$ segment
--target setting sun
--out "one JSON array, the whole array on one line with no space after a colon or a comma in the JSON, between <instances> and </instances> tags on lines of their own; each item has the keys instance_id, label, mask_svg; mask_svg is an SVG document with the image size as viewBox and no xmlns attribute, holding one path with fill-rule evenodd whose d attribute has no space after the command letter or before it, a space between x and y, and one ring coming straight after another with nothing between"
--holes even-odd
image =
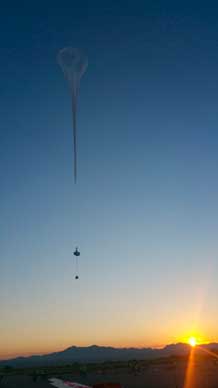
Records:
<instances>
[{"instance_id":1,"label":"setting sun","mask_svg":"<svg viewBox=\"0 0 218 388\"><path fill-rule=\"evenodd\" d=\"M195 347L197 345L197 341L195 337L190 337L188 340L189 345L193 347Z\"/></svg>"}]
</instances>

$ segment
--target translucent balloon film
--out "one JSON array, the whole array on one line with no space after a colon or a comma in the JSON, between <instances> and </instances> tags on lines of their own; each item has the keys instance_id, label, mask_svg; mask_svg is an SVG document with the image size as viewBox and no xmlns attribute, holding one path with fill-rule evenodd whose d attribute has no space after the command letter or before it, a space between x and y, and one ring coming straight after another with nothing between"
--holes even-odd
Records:
<instances>
[{"instance_id":1,"label":"translucent balloon film","mask_svg":"<svg viewBox=\"0 0 218 388\"><path fill-rule=\"evenodd\" d=\"M61 68L69 84L72 96L72 104L73 126L73 133L74 155L74 181L76 184L77 178L77 117L76 119L77 113L77 99L79 87L80 80L82 76L86 70L88 65L88 61L86 56L78 48L67 47L60 50L57 57L57 61Z\"/></svg>"}]
</instances>

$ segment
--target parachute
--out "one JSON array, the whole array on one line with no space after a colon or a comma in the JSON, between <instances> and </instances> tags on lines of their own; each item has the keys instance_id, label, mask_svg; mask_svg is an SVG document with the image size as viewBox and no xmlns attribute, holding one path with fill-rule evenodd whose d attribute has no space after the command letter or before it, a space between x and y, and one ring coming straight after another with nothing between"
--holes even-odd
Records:
<instances>
[{"instance_id":1,"label":"parachute","mask_svg":"<svg viewBox=\"0 0 218 388\"><path fill-rule=\"evenodd\" d=\"M71 93L72 101L73 128L73 136L74 158L74 181L76 184L77 178L77 101L80 82L81 77L85 72L87 68L88 64L87 58L78 48L67 47L60 50L57 57L57 61L60 66L69 85Z\"/></svg>"}]
</instances>

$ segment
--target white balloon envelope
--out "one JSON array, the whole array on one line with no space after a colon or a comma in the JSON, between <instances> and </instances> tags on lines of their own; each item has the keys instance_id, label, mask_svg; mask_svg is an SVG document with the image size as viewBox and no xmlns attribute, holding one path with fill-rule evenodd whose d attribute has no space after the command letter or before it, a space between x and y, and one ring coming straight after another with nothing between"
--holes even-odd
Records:
<instances>
[{"instance_id":1,"label":"white balloon envelope","mask_svg":"<svg viewBox=\"0 0 218 388\"><path fill-rule=\"evenodd\" d=\"M60 66L69 85L71 93L72 99L72 104L73 126L73 134L74 156L74 181L76 184L77 178L77 116L77 101L80 82L81 77L85 72L87 68L88 64L88 60L82 51L77 48L67 47L60 50L57 57L57 61Z\"/></svg>"}]
</instances>

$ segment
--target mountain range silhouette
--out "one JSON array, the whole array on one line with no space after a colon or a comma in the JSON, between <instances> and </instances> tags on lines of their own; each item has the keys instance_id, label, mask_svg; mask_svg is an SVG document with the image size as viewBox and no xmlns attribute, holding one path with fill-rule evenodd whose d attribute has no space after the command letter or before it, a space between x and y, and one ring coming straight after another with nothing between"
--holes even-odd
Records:
<instances>
[{"instance_id":1,"label":"mountain range silhouette","mask_svg":"<svg viewBox=\"0 0 218 388\"><path fill-rule=\"evenodd\" d=\"M118 348L94 345L86 347L80 347L72 346L62 351L43 355L35 355L27 357L19 357L12 359L0 361L0 366L4 366L9 365L13 367L25 367L55 365L70 364L76 362L80 363L85 362L95 362L118 361L139 360L173 356L184 356L189 354L191 348L188 344L180 343L168 345L161 349L151 348ZM196 346L196 350L201 351L205 349L215 352L218 352L218 343L210 343L212 344L201 345L200 347Z\"/></svg>"}]
</instances>

